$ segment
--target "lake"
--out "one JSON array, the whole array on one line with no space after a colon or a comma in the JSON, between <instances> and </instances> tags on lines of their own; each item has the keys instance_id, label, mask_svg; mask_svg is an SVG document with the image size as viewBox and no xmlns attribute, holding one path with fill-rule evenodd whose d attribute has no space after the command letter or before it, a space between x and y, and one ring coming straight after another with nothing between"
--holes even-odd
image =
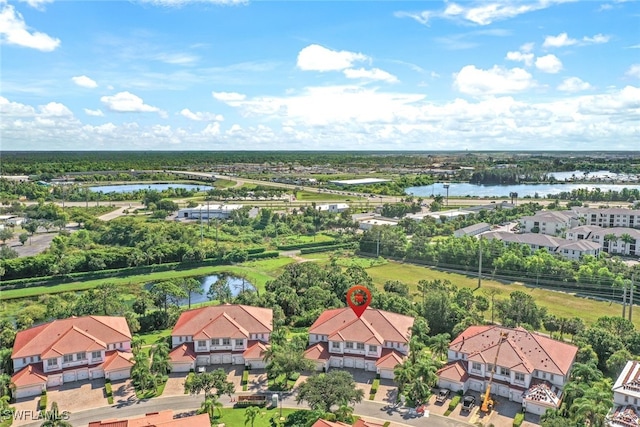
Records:
<instances>
[{"instance_id":1,"label":"lake","mask_svg":"<svg viewBox=\"0 0 640 427\"><path fill-rule=\"evenodd\" d=\"M92 186L88 188L93 192L112 193L125 193L134 192L142 190L149 190L162 191L171 188L175 189L180 188L190 190L206 190L213 189L212 186L192 184L164 183L160 184L132 184L114 185Z\"/></svg>"},{"instance_id":2,"label":"lake","mask_svg":"<svg viewBox=\"0 0 640 427\"><path fill-rule=\"evenodd\" d=\"M510 193L514 192L518 194L518 198L522 198L526 196L534 197L537 193L540 198L544 198L548 194L558 194L562 192L569 192L575 189L582 188L590 188L588 189L600 188L604 192L611 190L616 191L620 191L625 188L632 189L640 189L640 185L610 184L581 184L577 183L535 184L495 185L481 185L466 183L449 183L449 197L478 197L482 198L501 197L508 198ZM441 195L446 197L448 191L443 187L443 183L437 183L427 186L408 187L404 193L419 197L431 197L432 195Z\"/></svg>"},{"instance_id":3,"label":"lake","mask_svg":"<svg viewBox=\"0 0 640 427\"><path fill-rule=\"evenodd\" d=\"M201 294L191 292L191 305L210 301L208 300L207 294L212 284L216 283L220 276L221 275L207 275L209 276L197 277L195 278L201 282L203 293ZM233 297L237 296L242 290L244 285L245 290L255 291L255 287L248 280L225 274ZM188 299L186 298L179 301L179 306L188 306ZM145 289L149 290L153 284L150 283L145 285Z\"/></svg>"}]
</instances>

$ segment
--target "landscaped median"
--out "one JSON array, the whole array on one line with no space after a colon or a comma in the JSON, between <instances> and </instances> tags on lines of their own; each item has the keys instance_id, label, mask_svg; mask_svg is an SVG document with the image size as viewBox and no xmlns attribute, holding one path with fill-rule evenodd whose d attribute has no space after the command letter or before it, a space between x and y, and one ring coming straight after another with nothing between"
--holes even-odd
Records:
<instances>
[{"instance_id":1,"label":"landscaped median","mask_svg":"<svg viewBox=\"0 0 640 427\"><path fill-rule=\"evenodd\" d=\"M105 383L105 393L107 400L110 405L114 403L112 387L111 380L106 378Z\"/></svg>"},{"instance_id":2,"label":"landscaped median","mask_svg":"<svg viewBox=\"0 0 640 427\"><path fill-rule=\"evenodd\" d=\"M455 395L451 400L450 402L447 410L444 414L444 416L449 416L455 409L459 404L461 399L461 395Z\"/></svg>"},{"instance_id":3,"label":"landscaped median","mask_svg":"<svg viewBox=\"0 0 640 427\"><path fill-rule=\"evenodd\" d=\"M379 378L377 378L373 380L373 381L369 396L369 400L374 400L379 387L380 382Z\"/></svg>"}]
</instances>

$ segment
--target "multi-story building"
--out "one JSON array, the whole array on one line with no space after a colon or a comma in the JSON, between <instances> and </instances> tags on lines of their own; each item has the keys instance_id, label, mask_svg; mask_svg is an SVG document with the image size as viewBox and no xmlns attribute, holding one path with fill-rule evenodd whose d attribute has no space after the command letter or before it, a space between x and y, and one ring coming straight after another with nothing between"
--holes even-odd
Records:
<instances>
[{"instance_id":1,"label":"multi-story building","mask_svg":"<svg viewBox=\"0 0 640 427\"><path fill-rule=\"evenodd\" d=\"M351 308L325 310L309 329L309 347L305 352L305 357L316 362L317 369L327 371L330 367L345 368L357 368L377 372L383 378L394 378L394 367L402 362L409 352L408 345L411 331L415 318L371 308L367 308L361 317L357 317Z\"/></svg>"},{"instance_id":2,"label":"multi-story building","mask_svg":"<svg viewBox=\"0 0 640 427\"><path fill-rule=\"evenodd\" d=\"M613 387L613 399L614 405L607 417L607 422L609 426L624 427L636 426L640 425L640 362L636 361L628 361L621 373L618 377Z\"/></svg>"},{"instance_id":3,"label":"multi-story building","mask_svg":"<svg viewBox=\"0 0 640 427\"><path fill-rule=\"evenodd\" d=\"M587 240L600 244L605 252L629 256L640 256L640 229L624 227L605 228L593 225L586 225L577 227L567 231L567 238L574 241Z\"/></svg>"},{"instance_id":4,"label":"multi-story building","mask_svg":"<svg viewBox=\"0 0 640 427\"><path fill-rule=\"evenodd\" d=\"M533 252L539 249L544 249L551 253L555 253L567 258L576 260L585 255L589 255L598 256L602 246L596 242L587 240L579 241L564 239L547 235L533 233L517 234L499 231L485 232L482 237L488 239L497 239L507 243L527 244Z\"/></svg>"},{"instance_id":5,"label":"multi-story building","mask_svg":"<svg viewBox=\"0 0 640 427\"><path fill-rule=\"evenodd\" d=\"M523 232L530 233L537 233L555 236L559 236L566 230L575 226L579 225L578 219L575 213L568 211L542 211L530 216L525 216L520 219L520 227Z\"/></svg>"},{"instance_id":6,"label":"multi-story building","mask_svg":"<svg viewBox=\"0 0 640 427\"><path fill-rule=\"evenodd\" d=\"M101 378L105 377L114 380L129 378L131 365L131 334L125 317L87 316L56 320L17 333L11 357L15 373L12 378L12 382L15 386L15 397L19 398L38 395L49 387L56 387L68 382Z\"/></svg>"},{"instance_id":7,"label":"multi-story building","mask_svg":"<svg viewBox=\"0 0 640 427\"><path fill-rule=\"evenodd\" d=\"M586 225L596 225L605 228L619 227L640 228L640 210L636 209L614 208L597 209L595 208L585 208L577 207L572 210L583 220Z\"/></svg>"},{"instance_id":8,"label":"multi-story building","mask_svg":"<svg viewBox=\"0 0 640 427\"><path fill-rule=\"evenodd\" d=\"M209 306L187 311L182 313L172 331L171 335L173 350L169 353L174 372L185 372L200 366L227 364L242 364L256 368L264 368L266 364L263 358L263 354L267 347L272 329L272 322L273 314L271 309L241 305L224 304L216 306Z\"/></svg>"},{"instance_id":9,"label":"multi-story building","mask_svg":"<svg viewBox=\"0 0 640 427\"><path fill-rule=\"evenodd\" d=\"M471 326L451 342L448 351L448 364L437 372L439 386L453 390L485 392L493 369L495 369L491 391L493 395L504 397L512 401L521 402L525 411L542 415L548 409L559 408L562 398L562 389L567 381L577 353L578 347L520 328L509 328L498 326ZM506 334L506 339L500 338Z\"/></svg>"}]
</instances>

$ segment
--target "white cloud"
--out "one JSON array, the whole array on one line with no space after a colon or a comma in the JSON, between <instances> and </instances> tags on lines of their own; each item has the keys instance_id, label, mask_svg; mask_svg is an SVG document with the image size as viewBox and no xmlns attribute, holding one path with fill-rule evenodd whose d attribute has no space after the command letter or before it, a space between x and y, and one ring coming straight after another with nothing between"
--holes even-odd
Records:
<instances>
[{"instance_id":1,"label":"white cloud","mask_svg":"<svg viewBox=\"0 0 640 427\"><path fill-rule=\"evenodd\" d=\"M577 77L570 77L565 79L564 79L562 83L556 88L559 90L565 92L578 92L588 90L592 88L592 87L589 83L584 81Z\"/></svg>"},{"instance_id":2,"label":"white cloud","mask_svg":"<svg viewBox=\"0 0 640 427\"><path fill-rule=\"evenodd\" d=\"M610 40L611 36L601 34L597 34L592 37L588 37L588 36L583 37L583 41L587 43L600 44L606 43Z\"/></svg>"},{"instance_id":3,"label":"white cloud","mask_svg":"<svg viewBox=\"0 0 640 427\"><path fill-rule=\"evenodd\" d=\"M203 135L208 136L216 136L220 134L220 123L218 122L214 122L216 123L211 123L207 125L205 129L202 132Z\"/></svg>"},{"instance_id":4,"label":"white cloud","mask_svg":"<svg viewBox=\"0 0 640 427\"><path fill-rule=\"evenodd\" d=\"M506 69L496 66L488 70L479 69L472 65L467 65L454 75L454 88L463 93L471 95L488 95L505 94L521 92L531 88L535 86L535 82L530 73L521 68Z\"/></svg>"},{"instance_id":5,"label":"white cloud","mask_svg":"<svg viewBox=\"0 0 640 427\"><path fill-rule=\"evenodd\" d=\"M153 55L153 59L169 64L176 65L190 65L194 64L199 61L200 58L198 56L186 53L161 53L154 56Z\"/></svg>"},{"instance_id":6,"label":"white cloud","mask_svg":"<svg viewBox=\"0 0 640 427\"><path fill-rule=\"evenodd\" d=\"M546 36L542 47L554 47L554 48L574 45L578 43L578 41L569 37L567 33L561 33L557 36Z\"/></svg>"},{"instance_id":7,"label":"white cloud","mask_svg":"<svg viewBox=\"0 0 640 427\"><path fill-rule=\"evenodd\" d=\"M358 68L360 69L345 69L343 72L346 77L352 79L364 79L382 81L393 83L399 82L398 81L397 77L385 71L378 68L374 68L370 69Z\"/></svg>"},{"instance_id":8,"label":"white cloud","mask_svg":"<svg viewBox=\"0 0 640 427\"><path fill-rule=\"evenodd\" d=\"M72 77L72 80L76 85L87 88L96 88L98 85L94 80L84 75L80 76L78 76Z\"/></svg>"},{"instance_id":9,"label":"white cloud","mask_svg":"<svg viewBox=\"0 0 640 427\"><path fill-rule=\"evenodd\" d=\"M438 11L431 10L420 12L396 12L395 17L409 17L424 25L428 25L432 19L437 18L464 21L483 26L488 25L494 22L504 20L515 17L519 15L547 8L555 4L562 3L568 0L538 0L528 3L524 3L509 1L472 1L462 5L452 2L448 2L444 10Z\"/></svg>"},{"instance_id":10,"label":"white cloud","mask_svg":"<svg viewBox=\"0 0 640 427\"><path fill-rule=\"evenodd\" d=\"M49 103L40 107L40 112L42 116L47 117L58 117L73 116L73 113L64 105L60 103L54 102Z\"/></svg>"},{"instance_id":11,"label":"white cloud","mask_svg":"<svg viewBox=\"0 0 640 427\"><path fill-rule=\"evenodd\" d=\"M626 76L638 78L640 79L640 64L634 64L630 66L630 67L625 73Z\"/></svg>"},{"instance_id":12,"label":"white cloud","mask_svg":"<svg viewBox=\"0 0 640 427\"><path fill-rule=\"evenodd\" d=\"M532 53L524 53L517 51L511 51L506 54L506 59L513 61L519 62L523 62L526 66L531 66L533 63L534 58L534 54Z\"/></svg>"},{"instance_id":13,"label":"white cloud","mask_svg":"<svg viewBox=\"0 0 640 427\"><path fill-rule=\"evenodd\" d=\"M49 52L55 50L60 44L60 40L52 37L44 33L30 30L27 26L21 14L15 11L13 5L8 4L3 1L0 1L0 35L0 43L36 49L45 52Z\"/></svg>"},{"instance_id":14,"label":"white cloud","mask_svg":"<svg viewBox=\"0 0 640 427\"><path fill-rule=\"evenodd\" d=\"M297 60L297 65L301 70L310 71L340 71L352 67L354 62L365 61L369 59L366 55L347 51L335 51L316 44L312 44L304 48L299 52Z\"/></svg>"},{"instance_id":15,"label":"white cloud","mask_svg":"<svg viewBox=\"0 0 640 427\"><path fill-rule=\"evenodd\" d=\"M26 3L30 6L36 9L40 10L44 10L44 6L49 3L51 3L55 0L20 0L21 2Z\"/></svg>"},{"instance_id":16,"label":"white cloud","mask_svg":"<svg viewBox=\"0 0 640 427\"><path fill-rule=\"evenodd\" d=\"M563 66L561 61L553 54L549 54L544 56L536 58L535 64L536 68L543 72L553 74L557 73L562 70Z\"/></svg>"},{"instance_id":17,"label":"white cloud","mask_svg":"<svg viewBox=\"0 0 640 427\"><path fill-rule=\"evenodd\" d=\"M233 104L246 99L246 95L235 92L215 92L215 91L211 93L214 99L221 101L233 105Z\"/></svg>"},{"instance_id":18,"label":"white cloud","mask_svg":"<svg viewBox=\"0 0 640 427\"><path fill-rule=\"evenodd\" d=\"M159 108L145 104L141 98L129 92L120 92L112 96L104 96L100 99L109 110L116 112L161 112Z\"/></svg>"},{"instance_id":19,"label":"white cloud","mask_svg":"<svg viewBox=\"0 0 640 427\"><path fill-rule=\"evenodd\" d=\"M89 115L90 116L100 117L104 116L104 113L99 109L93 110L85 108L84 110L85 114Z\"/></svg>"},{"instance_id":20,"label":"white cloud","mask_svg":"<svg viewBox=\"0 0 640 427\"><path fill-rule=\"evenodd\" d=\"M532 51L535 45L535 43L531 42L527 43L526 43L521 46L520 49L523 52L528 53Z\"/></svg>"},{"instance_id":21,"label":"white cloud","mask_svg":"<svg viewBox=\"0 0 640 427\"><path fill-rule=\"evenodd\" d=\"M224 119L223 115L213 113L205 112L193 112L186 108L181 110L179 114L186 118L190 120L197 121L223 121Z\"/></svg>"}]
</instances>

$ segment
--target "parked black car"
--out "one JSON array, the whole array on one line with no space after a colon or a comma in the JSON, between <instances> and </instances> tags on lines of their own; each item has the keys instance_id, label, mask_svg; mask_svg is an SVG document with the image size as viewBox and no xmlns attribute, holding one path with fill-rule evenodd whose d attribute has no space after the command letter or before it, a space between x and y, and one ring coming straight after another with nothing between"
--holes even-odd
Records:
<instances>
[{"instance_id":1,"label":"parked black car","mask_svg":"<svg viewBox=\"0 0 640 427\"><path fill-rule=\"evenodd\" d=\"M463 397L462 408L462 410L469 411L471 411L475 405L476 399L474 396L468 395Z\"/></svg>"}]
</instances>

